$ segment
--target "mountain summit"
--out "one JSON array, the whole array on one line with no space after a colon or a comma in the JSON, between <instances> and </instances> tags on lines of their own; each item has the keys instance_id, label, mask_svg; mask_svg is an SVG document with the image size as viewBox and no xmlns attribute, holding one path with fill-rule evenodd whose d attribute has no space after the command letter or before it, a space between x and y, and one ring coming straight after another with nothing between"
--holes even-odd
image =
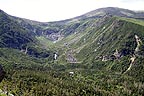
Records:
<instances>
[{"instance_id":1,"label":"mountain summit","mask_svg":"<svg viewBox=\"0 0 144 96\"><path fill-rule=\"evenodd\" d=\"M144 12L139 12L133 11L126 9L119 8L115 7L105 7L107 8L102 8L89 12L83 15L87 17L98 16L103 16L109 14L115 16L125 17L138 18L143 18L144 16Z\"/></svg>"}]
</instances>

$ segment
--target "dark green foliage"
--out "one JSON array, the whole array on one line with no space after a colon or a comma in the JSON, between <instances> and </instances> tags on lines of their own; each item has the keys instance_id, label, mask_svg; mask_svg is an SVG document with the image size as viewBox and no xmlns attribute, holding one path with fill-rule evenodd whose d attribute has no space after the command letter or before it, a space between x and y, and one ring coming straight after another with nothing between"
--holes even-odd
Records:
<instances>
[{"instance_id":1,"label":"dark green foliage","mask_svg":"<svg viewBox=\"0 0 144 96\"><path fill-rule=\"evenodd\" d=\"M23 94L31 95L44 96L48 95L74 96L82 95L86 96L93 95L110 95L108 96L117 95L142 95L143 93L143 83L136 81L129 76L125 75L115 74L114 73L110 71L106 71L90 69L89 70L85 69L86 70L79 70L75 71L75 74L71 77L68 73L67 71L50 71L46 72L42 71L36 71L22 70L18 70L14 72L9 77L9 74L1 84L1 86L7 86L7 90L13 94L16 95L25 95Z\"/></svg>"},{"instance_id":2,"label":"dark green foliage","mask_svg":"<svg viewBox=\"0 0 144 96\"><path fill-rule=\"evenodd\" d=\"M134 64L132 69L130 69L132 70L127 73L128 75L133 77L137 80L141 82L144 82L144 58L142 57L138 58L137 58Z\"/></svg>"},{"instance_id":3,"label":"dark green foliage","mask_svg":"<svg viewBox=\"0 0 144 96\"><path fill-rule=\"evenodd\" d=\"M28 47L28 50L27 54L28 54L35 57L40 58L45 58L50 57L52 60L53 56L53 52L52 51L48 51L41 48L35 47Z\"/></svg>"},{"instance_id":4,"label":"dark green foliage","mask_svg":"<svg viewBox=\"0 0 144 96\"><path fill-rule=\"evenodd\" d=\"M37 46L41 46L41 45L38 40L37 41L35 37L33 36L35 36L31 30L35 30L31 28L33 28L33 25L29 25L31 24L25 22L21 19L17 18L14 19L14 17L10 16L3 12L0 12L1 16L0 14L0 23L1 21L0 26L0 48L6 48L4 47L17 49L21 50L25 50L25 52L27 47L27 54L28 54L32 56L40 58L45 58L51 56L52 59L52 53L51 51L47 51L43 49L41 48L43 47L35 47ZM18 23L22 20L24 22L22 23ZM16 21L17 19L18 21L18 22Z\"/></svg>"},{"instance_id":5,"label":"dark green foliage","mask_svg":"<svg viewBox=\"0 0 144 96\"><path fill-rule=\"evenodd\" d=\"M64 33L66 36L74 33L75 31L80 25L79 23L73 23L75 24L70 24L67 26L66 27L64 30Z\"/></svg>"},{"instance_id":6,"label":"dark green foliage","mask_svg":"<svg viewBox=\"0 0 144 96\"><path fill-rule=\"evenodd\" d=\"M4 71L2 66L0 64L0 83L2 81L5 75L5 71Z\"/></svg>"},{"instance_id":7,"label":"dark green foliage","mask_svg":"<svg viewBox=\"0 0 144 96\"><path fill-rule=\"evenodd\" d=\"M144 95L144 44L143 46L144 38L144 30L143 21L134 19L123 18L117 17L112 16L113 14L127 17L128 16L119 12L120 8L110 8L106 9L99 9L102 10L101 16L93 14L92 13L75 18L63 21L46 23L42 23L19 18L10 16L5 13L0 11L0 31L0 63L3 66L6 73L4 80L0 84L0 88L4 91L10 92L16 96L140 96ZM135 37L136 34L142 42L139 47L138 53L135 51L137 44ZM75 62L71 62L67 59L68 55L72 55L70 57L76 58ZM140 17L134 12L126 10L122 10L122 11L134 14L134 17ZM54 60L54 53L58 53L58 59ZM114 54L117 51L119 53L117 58ZM134 62L131 61L132 56L135 56ZM111 16L108 12L114 12ZM52 42L58 40L55 44ZM88 16L90 15L94 17Z\"/></svg>"},{"instance_id":8,"label":"dark green foliage","mask_svg":"<svg viewBox=\"0 0 144 96\"><path fill-rule=\"evenodd\" d=\"M33 37L29 32L22 27L16 22L14 20L10 20L12 19L7 15L3 15L5 16L0 16L0 22L3 22L1 23L0 24L0 47L6 47L20 49L23 45L27 45L26 44L31 42L35 42L34 38Z\"/></svg>"},{"instance_id":9,"label":"dark green foliage","mask_svg":"<svg viewBox=\"0 0 144 96\"><path fill-rule=\"evenodd\" d=\"M137 53L141 56L144 57L144 44L142 44L139 49L140 51Z\"/></svg>"}]
</instances>

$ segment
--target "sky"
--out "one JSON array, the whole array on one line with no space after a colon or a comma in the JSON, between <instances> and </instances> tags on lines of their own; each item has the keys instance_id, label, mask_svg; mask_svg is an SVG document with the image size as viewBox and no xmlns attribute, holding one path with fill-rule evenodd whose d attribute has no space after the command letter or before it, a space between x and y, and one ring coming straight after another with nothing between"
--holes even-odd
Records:
<instances>
[{"instance_id":1,"label":"sky","mask_svg":"<svg viewBox=\"0 0 144 96\"><path fill-rule=\"evenodd\" d=\"M56 21L63 20L75 17L81 15L99 8L106 7L116 7L128 9L133 10L144 10L144 0L0 0L0 9L11 15L23 18L25 18L38 21L45 22Z\"/></svg>"}]
</instances>

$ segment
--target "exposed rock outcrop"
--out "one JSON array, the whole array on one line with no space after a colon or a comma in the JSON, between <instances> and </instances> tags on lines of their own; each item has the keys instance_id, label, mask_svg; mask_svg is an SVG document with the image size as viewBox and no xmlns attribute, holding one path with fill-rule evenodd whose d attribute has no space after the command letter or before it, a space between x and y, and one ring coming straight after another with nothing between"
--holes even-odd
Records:
<instances>
[{"instance_id":1,"label":"exposed rock outcrop","mask_svg":"<svg viewBox=\"0 0 144 96\"><path fill-rule=\"evenodd\" d=\"M139 50L139 48L142 43L141 39L136 35L135 36L135 37L137 45L135 49L135 55Z\"/></svg>"},{"instance_id":2,"label":"exposed rock outcrop","mask_svg":"<svg viewBox=\"0 0 144 96\"><path fill-rule=\"evenodd\" d=\"M131 55L130 62L131 60L130 65L128 68L123 74L127 73L131 68L134 63L134 62L136 58L136 56L134 54L132 57Z\"/></svg>"},{"instance_id":3,"label":"exposed rock outcrop","mask_svg":"<svg viewBox=\"0 0 144 96\"><path fill-rule=\"evenodd\" d=\"M130 61L130 66L128 68L124 73L125 74L126 73L130 70L134 63L136 59L137 54L140 50L140 46L142 45L142 42L140 38L136 35L135 36L135 37L137 45L134 52L133 57L132 55L130 59L131 63Z\"/></svg>"},{"instance_id":4,"label":"exposed rock outcrop","mask_svg":"<svg viewBox=\"0 0 144 96\"><path fill-rule=\"evenodd\" d=\"M74 57L73 50L69 50L69 52L68 50L66 54L67 56L67 61L71 63L76 63L77 61L78 60Z\"/></svg>"},{"instance_id":5,"label":"exposed rock outcrop","mask_svg":"<svg viewBox=\"0 0 144 96\"><path fill-rule=\"evenodd\" d=\"M116 59L119 59L121 55L118 51L117 48L116 50L113 55L114 55Z\"/></svg>"}]
</instances>

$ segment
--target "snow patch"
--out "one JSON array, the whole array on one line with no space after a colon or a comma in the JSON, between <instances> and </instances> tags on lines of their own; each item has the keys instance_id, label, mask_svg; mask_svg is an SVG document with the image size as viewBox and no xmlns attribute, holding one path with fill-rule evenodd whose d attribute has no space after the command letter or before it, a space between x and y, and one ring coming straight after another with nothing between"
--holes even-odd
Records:
<instances>
[{"instance_id":1,"label":"snow patch","mask_svg":"<svg viewBox=\"0 0 144 96\"><path fill-rule=\"evenodd\" d=\"M54 56L54 60L56 60L58 55L55 53Z\"/></svg>"},{"instance_id":2,"label":"snow patch","mask_svg":"<svg viewBox=\"0 0 144 96\"><path fill-rule=\"evenodd\" d=\"M137 42L137 47L135 49L135 53L139 51L139 48L142 43L141 39L136 35L135 34L136 44Z\"/></svg>"}]
</instances>

